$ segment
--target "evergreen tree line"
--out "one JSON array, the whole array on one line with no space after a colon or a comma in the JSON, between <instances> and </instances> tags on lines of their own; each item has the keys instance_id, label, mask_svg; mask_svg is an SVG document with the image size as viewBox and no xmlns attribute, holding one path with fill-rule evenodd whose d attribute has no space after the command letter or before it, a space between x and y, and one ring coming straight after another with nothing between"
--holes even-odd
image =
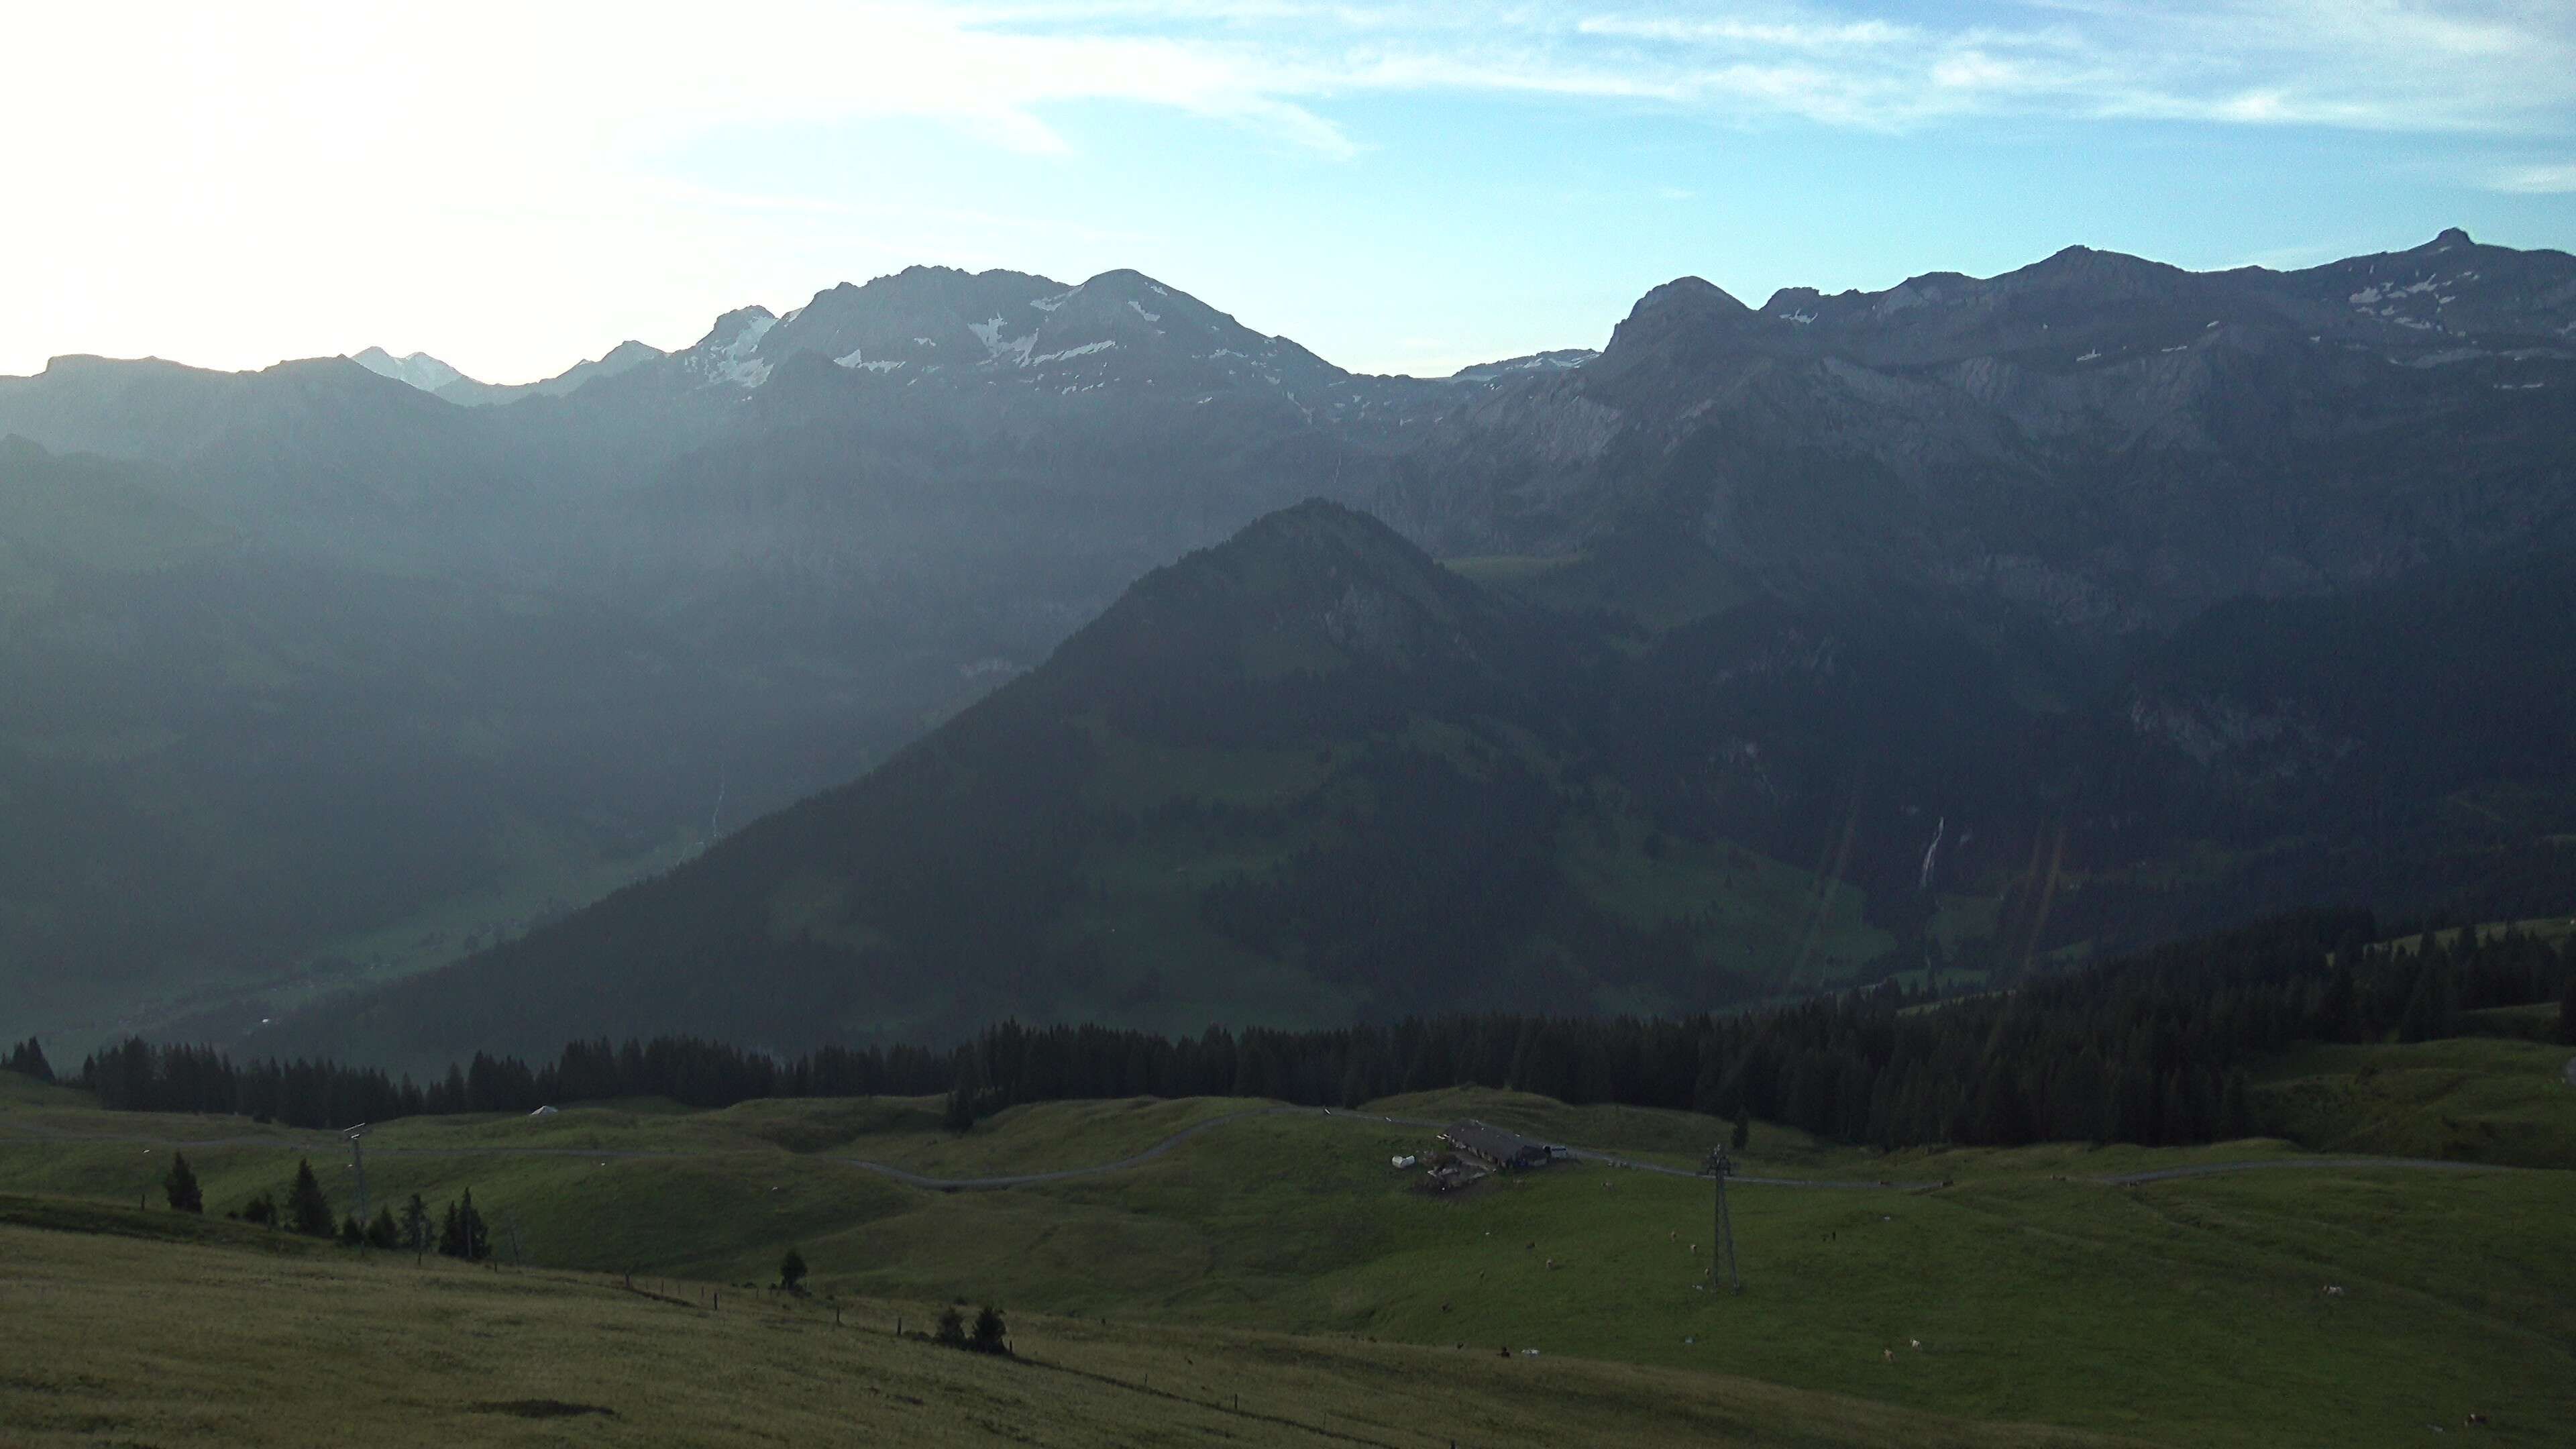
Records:
<instances>
[{"instance_id":1,"label":"evergreen tree line","mask_svg":"<svg viewBox=\"0 0 2576 1449\"><path fill-rule=\"evenodd\" d=\"M380 1208L372 1222L362 1223L354 1213L335 1220L331 1203L308 1159L301 1159L282 1203L275 1192L263 1189L228 1217L344 1244L425 1254L434 1246L441 1255L479 1262L491 1256L490 1230L466 1189L459 1200L449 1202L433 1233L429 1209L419 1194L412 1195L398 1219L390 1206ZM177 1153L161 1182L170 1209L200 1215L205 1211L202 1187L183 1153Z\"/></svg>"},{"instance_id":2,"label":"evergreen tree line","mask_svg":"<svg viewBox=\"0 0 2576 1449\"><path fill-rule=\"evenodd\" d=\"M2556 946L2513 930L2429 935L2411 949L2376 947L2368 912L2310 913L2027 982L2010 991L1938 1001L1893 984L1723 1017L1583 1019L1492 1013L1323 1030L1217 1029L1182 1039L1101 1027L1001 1024L944 1053L909 1047L830 1048L789 1060L697 1039L575 1043L545 1066L483 1056L427 1086L321 1061L233 1063L216 1050L129 1042L86 1061L80 1081L114 1109L247 1113L316 1128L398 1115L527 1111L545 1103L658 1095L703 1108L768 1097L946 1094L949 1124L960 1131L1004 1106L1048 1100L1229 1095L1344 1107L1390 1094L1469 1085L1531 1091L1575 1103L1619 1103L1779 1121L1831 1139L1889 1146L2088 1140L2163 1145L2219 1140L2255 1132L2247 1073L2268 1057L2304 1043L2414 1041L2456 1034L2464 1010L2557 1001L2576 1018L2576 937Z\"/></svg>"},{"instance_id":3,"label":"evergreen tree line","mask_svg":"<svg viewBox=\"0 0 2576 1449\"><path fill-rule=\"evenodd\" d=\"M51 1083L55 1080L52 1069L38 1041L32 1037L13 1047L5 1058L0 1058L0 1069L19 1073L40 1082Z\"/></svg>"}]
</instances>

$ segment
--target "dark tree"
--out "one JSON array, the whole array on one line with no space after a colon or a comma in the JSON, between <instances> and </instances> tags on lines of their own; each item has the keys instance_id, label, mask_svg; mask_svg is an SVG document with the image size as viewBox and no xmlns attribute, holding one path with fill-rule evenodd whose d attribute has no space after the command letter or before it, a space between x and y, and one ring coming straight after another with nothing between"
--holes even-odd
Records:
<instances>
[{"instance_id":1,"label":"dark tree","mask_svg":"<svg viewBox=\"0 0 2576 1449\"><path fill-rule=\"evenodd\" d=\"M2571 977L2560 1005L2559 1030L2562 1042L2576 1046L2576 977Z\"/></svg>"},{"instance_id":2,"label":"dark tree","mask_svg":"<svg viewBox=\"0 0 2576 1449\"><path fill-rule=\"evenodd\" d=\"M1729 1139L1732 1150L1740 1152L1748 1148L1750 1137L1750 1115L1740 1110L1733 1121Z\"/></svg>"},{"instance_id":3,"label":"dark tree","mask_svg":"<svg viewBox=\"0 0 2576 1449\"><path fill-rule=\"evenodd\" d=\"M403 1235L395 1220L391 1207L380 1207L374 1220L366 1227L364 1241L368 1247L383 1250L390 1250L403 1245Z\"/></svg>"},{"instance_id":4,"label":"dark tree","mask_svg":"<svg viewBox=\"0 0 2576 1449\"><path fill-rule=\"evenodd\" d=\"M955 1082L945 1101L944 1123L948 1130L961 1134L971 1130L979 1115L979 1107L984 1085L974 1059L972 1050L962 1053Z\"/></svg>"},{"instance_id":5,"label":"dark tree","mask_svg":"<svg viewBox=\"0 0 2576 1449\"><path fill-rule=\"evenodd\" d=\"M422 1198L415 1192L405 1204L400 1222L400 1244L416 1254L425 1254L432 1241L431 1215Z\"/></svg>"},{"instance_id":6,"label":"dark tree","mask_svg":"<svg viewBox=\"0 0 2576 1449\"><path fill-rule=\"evenodd\" d=\"M366 1242L366 1232L353 1213L344 1217L338 1232L338 1240L341 1245L347 1247L360 1247Z\"/></svg>"},{"instance_id":7,"label":"dark tree","mask_svg":"<svg viewBox=\"0 0 2576 1449\"><path fill-rule=\"evenodd\" d=\"M13 1048L5 1059L0 1059L0 1070L14 1071L45 1083L54 1083L55 1077L37 1039L31 1037Z\"/></svg>"},{"instance_id":8,"label":"dark tree","mask_svg":"<svg viewBox=\"0 0 2576 1449\"><path fill-rule=\"evenodd\" d=\"M442 1255L474 1262L482 1261L491 1256L488 1227L476 1208L468 1188L459 1200L450 1204L442 1220L438 1250Z\"/></svg>"},{"instance_id":9,"label":"dark tree","mask_svg":"<svg viewBox=\"0 0 2576 1449\"><path fill-rule=\"evenodd\" d=\"M300 1160L296 1176L289 1190L285 1206L286 1226L301 1235L328 1238L335 1232L334 1214L328 1200L308 1160Z\"/></svg>"},{"instance_id":10,"label":"dark tree","mask_svg":"<svg viewBox=\"0 0 2576 1449\"><path fill-rule=\"evenodd\" d=\"M937 1342L951 1347L965 1347L967 1342L964 1316L958 1308L952 1305L943 1309L937 1321L934 1337Z\"/></svg>"},{"instance_id":11,"label":"dark tree","mask_svg":"<svg viewBox=\"0 0 2576 1449\"><path fill-rule=\"evenodd\" d=\"M174 1154L172 1165L162 1181L170 1208L176 1211L199 1214L203 1213L203 1200L199 1183L183 1154Z\"/></svg>"},{"instance_id":12,"label":"dark tree","mask_svg":"<svg viewBox=\"0 0 2576 1449\"><path fill-rule=\"evenodd\" d=\"M275 1226L278 1220L279 1212L273 1196L268 1190L262 1190L248 1201L240 1211L239 1216L243 1221L264 1226Z\"/></svg>"},{"instance_id":13,"label":"dark tree","mask_svg":"<svg viewBox=\"0 0 2576 1449\"><path fill-rule=\"evenodd\" d=\"M988 1304L979 1311L973 1325L971 1346L978 1351L995 1354L1007 1353L1008 1330L1004 1319L997 1309Z\"/></svg>"},{"instance_id":14,"label":"dark tree","mask_svg":"<svg viewBox=\"0 0 2576 1449\"><path fill-rule=\"evenodd\" d=\"M791 1293L802 1292L801 1284L808 1271L806 1262L796 1248L791 1247L784 1253L779 1266L779 1283L781 1288Z\"/></svg>"}]
</instances>

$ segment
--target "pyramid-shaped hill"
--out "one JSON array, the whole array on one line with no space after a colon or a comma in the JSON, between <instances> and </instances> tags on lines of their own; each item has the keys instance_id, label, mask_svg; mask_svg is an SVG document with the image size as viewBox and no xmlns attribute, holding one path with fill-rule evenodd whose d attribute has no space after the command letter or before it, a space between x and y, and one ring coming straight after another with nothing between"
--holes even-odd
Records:
<instances>
[{"instance_id":1,"label":"pyramid-shaped hill","mask_svg":"<svg viewBox=\"0 0 2576 1449\"><path fill-rule=\"evenodd\" d=\"M691 1033L788 1049L884 1033L936 1041L1006 1016L1194 1032L1211 1023L1315 1024L1484 1007L1580 1011L1705 1006L1776 985L1712 967L1795 956L1815 892L1805 876L1729 847L1664 840L1628 793L1588 762L1584 718L1600 654L1567 626L1458 577L1369 516L1318 501L1285 510L1143 579L1038 669L998 690L868 776L755 823L687 864L518 941L292 1024L291 1046L414 1064L484 1049L547 1053L574 1037Z\"/></svg>"}]
</instances>

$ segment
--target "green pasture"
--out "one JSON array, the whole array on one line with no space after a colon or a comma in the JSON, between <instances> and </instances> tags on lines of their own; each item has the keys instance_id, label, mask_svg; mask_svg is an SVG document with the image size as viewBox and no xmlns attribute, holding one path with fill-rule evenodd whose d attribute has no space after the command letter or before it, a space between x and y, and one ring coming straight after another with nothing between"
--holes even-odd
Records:
<instances>
[{"instance_id":1,"label":"green pasture","mask_svg":"<svg viewBox=\"0 0 2576 1449\"><path fill-rule=\"evenodd\" d=\"M1502 1349L1682 1376L1753 1380L1964 1420L2043 1423L2174 1444L2331 1445L2411 1442L2474 1411L2491 1415L2499 1442L2562 1443L2576 1415L2576 1173L2318 1169L2255 1171L2119 1187L2099 1179L2165 1168L2295 1156L2279 1141L2177 1151L2073 1146L1874 1155L1757 1122L1743 1172L1857 1186L1736 1186L1731 1197L1746 1292L1710 1292L1711 1190L1708 1181L1573 1164L1432 1198L1388 1160L1428 1145L1430 1134L1383 1118L1476 1116L1547 1138L1681 1166L1696 1161L1724 1125L1687 1113L1563 1104L1519 1094L1458 1091L1386 1100L1361 1113L1257 1115L1206 1129L1156 1160L1118 1172L1009 1191L920 1191L851 1164L856 1157L941 1176L1039 1171L1129 1157L1187 1125L1260 1105L1235 1101L1060 1103L1012 1109L959 1139L938 1130L935 1100L776 1101L696 1113L649 1101L575 1107L544 1118L446 1118L384 1123L367 1140L369 1185L379 1203L419 1193L435 1208L470 1186L502 1245L529 1264L734 1288L769 1281L784 1246L801 1248L820 1291L846 1302L968 1299L1089 1320L1105 1332L1290 1333L1374 1349L1399 1343L1500 1364ZM133 1206L182 1140L217 1215L284 1181L308 1155L341 1206L354 1192L337 1138L228 1120L105 1114L59 1091L15 1094L0 1105L0 1191ZM2484 1041L2436 1044L2454 1052L2526 1045ZM1947 1186L1882 1191L1877 1180Z\"/></svg>"},{"instance_id":2,"label":"green pasture","mask_svg":"<svg viewBox=\"0 0 2576 1449\"><path fill-rule=\"evenodd\" d=\"M1726 1377L1560 1358L1509 1359L1407 1346L1137 1323L1109 1325L1014 1311L1011 1358L967 1354L921 1341L929 1303L777 1295L547 1270L503 1270L325 1250L278 1256L262 1236L209 1225L197 1241L159 1239L153 1214L0 1198L0 1415L10 1444L47 1449L114 1443L306 1446L382 1443L741 1445L791 1443L1101 1446L1370 1444L1390 1449L1558 1445L2031 1446L2105 1443L2063 1430L1930 1419L1877 1404Z\"/></svg>"}]
</instances>

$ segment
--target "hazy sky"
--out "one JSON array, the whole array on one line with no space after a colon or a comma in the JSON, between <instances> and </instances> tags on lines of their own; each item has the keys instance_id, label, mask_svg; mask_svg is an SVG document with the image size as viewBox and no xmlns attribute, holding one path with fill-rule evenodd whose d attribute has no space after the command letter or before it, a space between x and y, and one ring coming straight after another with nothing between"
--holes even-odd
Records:
<instances>
[{"instance_id":1,"label":"hazy sky","mask_svg":"<svg viewBox=\"0 0 2576 1449\"><path fill-rule=\"evenodd\" d=\"M2419 243L2447 224L2508 245L2576 248L2576 0L1902 0L1898 3L1174 4L435 3L149 5L2 0L12 65L0 95L0 372L30 372L54 353L153 354L225 368L381 346L426 350L491 381L545 376L628 337L682 347L734 305L794 306L821 288L926 262L1039 271L1068 281L1131 265L1355 369L1425 371L1552 346L1597 345L1641 291L1695 273L1756 304L1778 286L1881 287L1927 269L1995 273L2079 241L2195 266L2305 263Z\"/></svg>"}]
</instances>

